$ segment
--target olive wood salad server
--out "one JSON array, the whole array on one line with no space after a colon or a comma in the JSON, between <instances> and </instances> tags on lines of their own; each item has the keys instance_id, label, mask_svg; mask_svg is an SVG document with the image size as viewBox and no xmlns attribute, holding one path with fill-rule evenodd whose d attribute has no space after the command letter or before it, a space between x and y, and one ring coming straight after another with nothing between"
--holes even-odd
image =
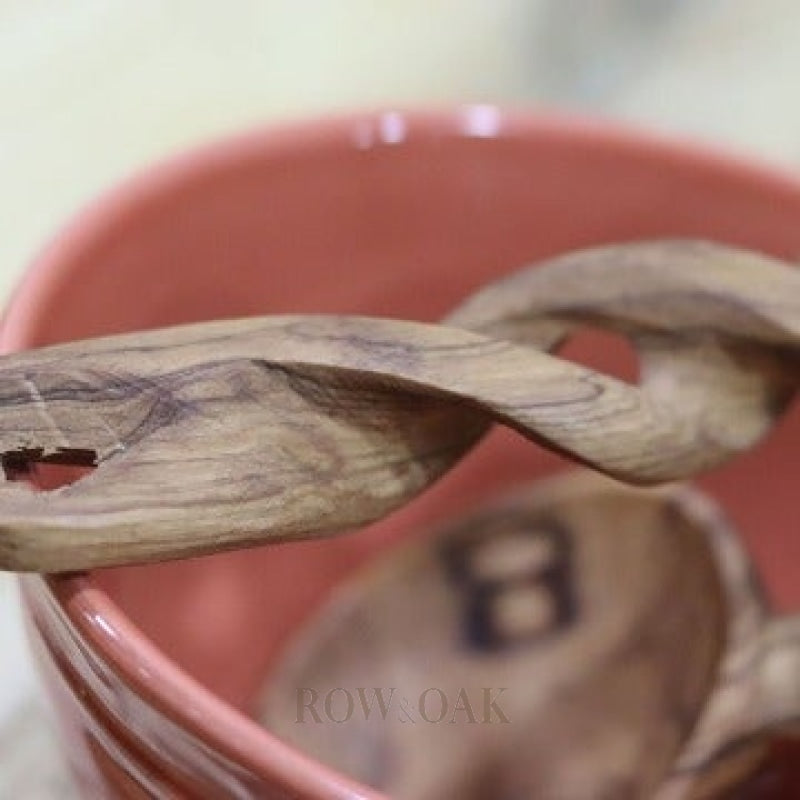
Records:
<instances>
[{"instance_id":1,"label":"olive wood salad server","mask_svg":"<svg viewBox=\"0 0 800 800\"><path fill-rule=\"evenodd\" d=\"M800 272L775 258L704 242L657 241L603 247L564 255L519 271L476 292L440 324L346 316L281 316L217 321L59 345L0 357L0 569L52 572L179 558L263 543L326 536L374 521L403 505L457 463L495 422L513 427L531 440L596 470L523 491L449 527L430 539L389 553L362 577L343 586L298 636L264 690L262 718L280 736L344 771L406 800L645 798L676 800L723 797L756 769L775 736L798 734L800 714L800 623L768 616L746 559L720 512L694 490L674 485L650 488L710 470L757 443L791 402L800 383ZM356 719L354 725L297 725L298 691L342 690L350 685L396 688L413 700L432 687L460 703L460 717L446 726ZM585 325L609 330L628 339L639 358L639 378L634 384L559 357L559 348ZM473 691L507 691L504 717L475 725L465 707ZM73 469L70 483L49 473L53 466Z\"/></svg>"},{"instance_id":2,"label":"olive wood salad server","mask_svg":"<svg viewBox=\"0 0 800 800\"><path fill-rule=\"evenodd\" d=\"M584 472L544 480L479 509L420 541L394 548L336 588L331 599L295 637L267 684L260 716L266 726L294 746L395 798L406 800L586 800L594 798L723 799L762 767L774 739L800 734L800 618L770 618L749 561L720 510L693 488L673 486L646 490L623 486L594 473ZM767 795L785 800L799 795L784 793Z\"/></svg>"},{"instance_id":3,"label":"olive wood salad server","mask_svg":"<svg viewBox=\"0 0 800 800\"><path fill-rule=\"evenodd\" d=\"M513 427L531 440L628 483L653 484L685 478L718 465L757 442L791 401L800 379L800 272L775 258L703 242L661 241L610 246L568 254L520 271L477 292L440 324L340 316L283 316L217 321L53 346L0 357L0 453L6 479L0 482L0 568L53 572L184 557L262 543L325 536L379 519L421 491L456 463L496 421ZM640 359L640 378L636 386L553 355L574 330L586 325L613 330L629 339ZM95 467L74 483L38 493L18 477L34 479L47 463Z\"/></svg>"}]
</instances>

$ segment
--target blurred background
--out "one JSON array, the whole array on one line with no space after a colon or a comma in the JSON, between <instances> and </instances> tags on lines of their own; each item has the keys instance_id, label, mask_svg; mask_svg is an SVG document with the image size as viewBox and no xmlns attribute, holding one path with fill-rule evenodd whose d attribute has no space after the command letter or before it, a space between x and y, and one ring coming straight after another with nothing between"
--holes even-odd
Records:
<instances>
[{"instance_id":1,"label":"blurred background","mask_svg":"<svg viewBox=\"0 0 800 800\"><path fill-rule=\"evenodd\" d=\"M226 0L1 0L0 5L0 307L37 249L77 210L100 191L148 163L205 140L268 121L368 107L388 108L486 103L541 110L551 108L611 118L683 138L693 138L794 171L800 164L800 7L796 0L479 0ZM24 642L13 579L0 575L0 799L70 797L41 708Z\"/></svg>"}]
</instances>

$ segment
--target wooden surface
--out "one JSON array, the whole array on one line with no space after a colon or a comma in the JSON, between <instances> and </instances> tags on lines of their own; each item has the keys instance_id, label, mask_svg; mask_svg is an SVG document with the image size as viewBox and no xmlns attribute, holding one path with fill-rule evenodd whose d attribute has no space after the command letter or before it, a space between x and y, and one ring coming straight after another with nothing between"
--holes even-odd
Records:
<instances>
[{"instance_id":1,"label":"wooden surface","mask_svg":"<svg viewBox=\"0 0 800 800\"><path fill-rule=\"evenodd\" d=\"M595 474L583 473L542 482L484 509L417 543L392 551L335 591L330 601L297 636L267 686L261 715L266 725L291 744L388 794L404 800L504 800L515 798L566 800L606 797L679 800L723 797L762 766L771 740L800 727L800 620L769 621L749 565L720 511L696 492L685 488L629 489ZM482 694L488 689L498 705L488 713ZM345 699L347 691L355 700L349 715ZM384 714L374 694L382 691ZM372 709L365 711L359 686Z\"/></svg>"},{"instance_id":2,"label":"wooden surface","mask_svg":"<svg viewBox=\"0 0 800 800\"><path fill-rule=\"evenodd\" d=\"M0 482L0 566L17 570L64 571L111 564L174 558L258 543L327 535L375 520L406 502L455 464L494 421L510 425L535 442L630 483L656 483L690 476L718 465L755 443L792 399L799 379L800 272L773 259L708 243L665 241L586 250L528 268L482 290L439 326L406 321L327 316L272 317L219 321L56 346L0 358L0 451L7 476L20 479L43 462L98 466L92 473L63 488L35 493L21 481ZM608 328L628 338L638 354L641 378L637 386L542 351L557 349L573 329L586 325Z\"/></svg>"},{"instance_id":3,"label":"wooden surface","mask_svg":"<svg viewBox=\"0 0 800 800\"><path fill-rule=\"evenodd\" d=\"M412 498L454 465L496 421L513 427L533 441L628 483L659 484L714 468L755 444L792 401L800 378L800 278L795 268L770 258L702 242L662 241L578 251L523 270L476 293L439 325L359 317L301 316L226 320L50 347L0 358L0 455L7 480L0 483L0 558L7 569L53 571L174 558L273 541L325 536L378 519ZM595 476L606 488L509 506L497 531L492 515L454 535L457 546L389 565L367 602L388 637L464 686L488 688L514 680L519 694L512 707L523 723L487 737L485 728L454 726L446 737L437 729L361 730L354 739L306 740L307 727L295 743L397 796L413 800L499 796L582 797L598 786L633 797L710 798L745 778L760 764L773 731L792 733L800 707L796 624L766 627L745 573L726 584L702 535L718 525L673 491L626 489ZM306 684L360 675L353 651L366 658L371 683L382 683L372 668L402 669L411 694L439 676L369 651L338 646L351 640L347 618L318 631L310 649L326 674L299 669ZM453 638L456 601L474 582L494 584L497 567L531 562L530 591L473 621L468 645L481 652L473 662ZM634 384L559 357L557 351L575 331L588 324L627 338L638 357L640 376ZM537 517L533 552L495 552L465 566L475 530L502 546L504 535L530 529L529 511ZM50 471L60 464L76 471L70 484ZM298 733L280 727L285 711L268 718L285 736ZM313 648L332 641L336 653L320 657ZM551 576L544 598L538 584L541 568ZM369 632L369 623L355 620L356 637ZM450 584L439 576L443 558L450 571ZM396 587L419 603L401 604Z\"/></svg>"}]
</instances>

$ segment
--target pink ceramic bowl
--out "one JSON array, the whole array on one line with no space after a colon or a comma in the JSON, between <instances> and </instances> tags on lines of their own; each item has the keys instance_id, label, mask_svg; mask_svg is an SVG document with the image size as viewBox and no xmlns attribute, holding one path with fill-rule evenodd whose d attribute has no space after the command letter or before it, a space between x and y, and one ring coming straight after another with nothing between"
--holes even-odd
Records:
<instances>
[{"instance_id":1,"label":"pink ceramic bowl","mask_svg":"<svg viewBox=\"0 0 800 800\"><path fill-rule=\"evenodd\" d=\"M93 205L35 261L8 309L1 335L4 351L76 338L223 316L285 312L352 312L434 320L482 283L542 256L593 243L665 236L708 237L792 258L800 254L800 184L779 174L691 148L659 142L592 122L502 114L493 108L474 107L441 114L378 113L263 131L230 140L158 167ZM22 582L32 640L57 713L69 762L85 797L344 798L380 796L281 744L249 716L271 664L290 634L338 578L378 549L500 486L558 468L562 461L501 430L423 498L385 523L329 542L286 545L177 563L62 577L25 577ZM791 534L796 526L796 475L800 420L797 409L759 449L704 481L742 529L780 609L800 607L800 537ZM611 371L622 368L625 352L586 336L571 355Z\"/></svg>"}]
</instances>

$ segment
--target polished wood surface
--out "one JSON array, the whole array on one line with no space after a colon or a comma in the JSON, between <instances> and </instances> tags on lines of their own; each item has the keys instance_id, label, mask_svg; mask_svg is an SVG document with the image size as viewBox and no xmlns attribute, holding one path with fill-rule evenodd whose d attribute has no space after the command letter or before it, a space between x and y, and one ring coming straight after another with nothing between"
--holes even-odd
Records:
<instances>
[{"instance_id":1,"label":"polished wood surface","mask_svg":"<svg viewBox=\"0 0 800 800\"><path fill-rule=\"evenodd\" d=\"M477 511L415 544L394 549L334 591L332 598L298 634L267 686L260 717L280 738L393 797L405 800L473 800L625 798L716 800L763 774L774 744L800 733L800 619L771 619L753 577L751 566L720 510L696 490L682 487L637 490L585 471L541 482Z\"/></svg>"},{"instance_id":2,"label":"polished wood surface","mask_svg":"<svg viewBox=\"0 0 800 800\"><path fill-rule=\"evenodd\" d=\"M379 519L427 487L469 450L494 421L512 426L535 442L625 481L646 484L687 477L718 465L757 442L792 399L800 376L800 274L788 265L765 256L702 242L662 241L576 252L523 270L473 295L440 326L397 320L334 316L269 317L219 321L72 343L0 358L0 450L7 478L20 478L47 462L97 467L72 485L36 493L15 479L0 483L0 567L15 570L64 571L114 564L170 559L273 541L325 536ZM638 386L549 354L583 325L606 327L630 339L642 367Z\"/></svg>"}]
</instances>

